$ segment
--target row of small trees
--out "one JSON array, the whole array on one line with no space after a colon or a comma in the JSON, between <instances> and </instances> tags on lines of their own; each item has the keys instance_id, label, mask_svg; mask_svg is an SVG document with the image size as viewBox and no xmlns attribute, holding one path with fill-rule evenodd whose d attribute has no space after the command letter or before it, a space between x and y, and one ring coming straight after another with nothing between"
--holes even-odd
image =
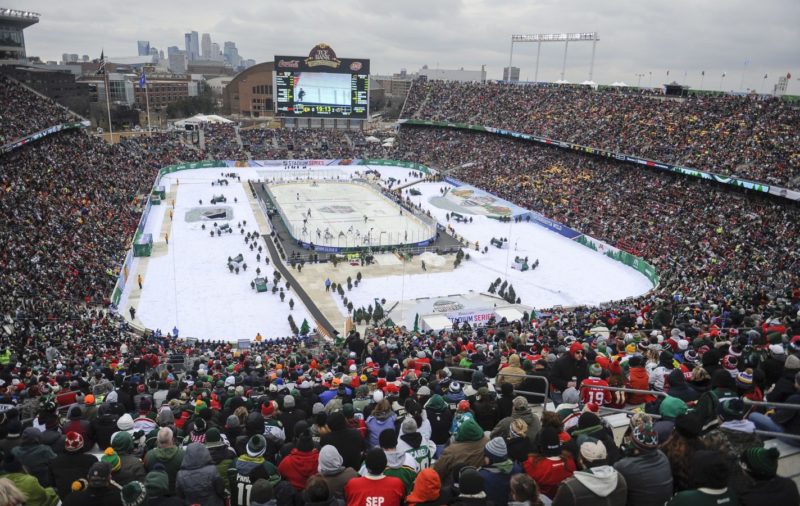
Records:
<instances>
[{"instance_id":1,"label":"row of small trees","mask_svg":"<svg viewBox=\"0 0 800 506\"><path fill-rule=\"evenodd\" d=\"M489 285L488 292L494 294L495 293L511 304L515 303L520 304L521 300L516 294L512 285L498 277L494 282Z\"/></svg>"}]
</instances>

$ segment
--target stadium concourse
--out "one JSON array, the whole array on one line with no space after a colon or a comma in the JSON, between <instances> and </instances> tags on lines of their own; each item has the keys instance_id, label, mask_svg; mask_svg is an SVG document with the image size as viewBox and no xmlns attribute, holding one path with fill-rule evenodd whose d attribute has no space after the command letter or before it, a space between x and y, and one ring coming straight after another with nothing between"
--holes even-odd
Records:
<instances>
[{"instance_id":1,"label":"stadium concourse","mask_svg":"<svg viewBox=\"0 0 800 506\"><path fill-rule=\"evenodd\" d=\"M191 342L131 327L109 307L109 295L141 213L141 202L160 166L206 157L168 133L107 145L81 131L59 132L2 155L0 215L0 306L3 316L0 358L0 449L3 453L0 487L18 502L44 504L220 504L361 504L381 498L381 504L718 504L798 504L796 459L800 429L800 296L796 205L742 191L482 135L404 126L392 150L352 141L355 133L325 132L324 153L314 132L261 131L248 148L287 154L286 137L303 157L326 157L329 149L356 158L383 157L419 161L445 170L473 162L456 176L615 245L624 240L657 266L662 275L660 287L643 296L593 307L559 308L539 312L529 321L490 321L488 326L421 334L402 328L371 328L337 345L295 337L255 343L243 353L221 342ZM744 143L741 136L708 140L757 159L772 160L795 142L764 116L775 113L796 125L798 111L773 104L753 108L746 97L687 101L668 115L675 124L716 104L738 110L770 143ZM10 140L30 131L17 125L59 123L51 104L10 82L4 82L0 136ZM567 123L599 141L610 129L593 127L592 120L621 124L628 110L614 106L618 98L600 93L578 97L604 107L603 117L563 112ZM476 123L488 125L516 114L515 102L498 101L493 109L473 109ZM209 149L243 154L235 131L208 131ZM786 180L777 164L742 167ZM631 110L647 116L646 97L629 96ZM457 119L458 104L436 106L439 117ZM415 85L408 103L437 102L417 95L431 90ZM535 407L546 387L552 403ZM637 413L606 416L610 407ZM604 390L606 385L636 389L628 392ZM678 139L668 138L662 145L684 146ZM642 149L658 147L658 137Z\"/></svg>"}]
</instances>

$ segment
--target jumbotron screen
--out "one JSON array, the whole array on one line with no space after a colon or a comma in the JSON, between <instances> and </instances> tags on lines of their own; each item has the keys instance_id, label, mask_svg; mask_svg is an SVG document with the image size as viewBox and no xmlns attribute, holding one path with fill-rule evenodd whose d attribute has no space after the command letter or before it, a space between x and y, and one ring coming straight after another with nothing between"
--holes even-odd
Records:
<instances>
[{"instance_id":1,"label":"jumbotron screen","mask_svg":"<svg viewBox=\"0 0 800 506\"><path fill-rule=\"evenodd\" d=\"M284 117L316 117L366 119L368 114L369 96L369 59L338 59L330 47L320 44L313 49L308 57L296 56L275 56L275 95L276 115Z\"/></svg>"}]
</instances>

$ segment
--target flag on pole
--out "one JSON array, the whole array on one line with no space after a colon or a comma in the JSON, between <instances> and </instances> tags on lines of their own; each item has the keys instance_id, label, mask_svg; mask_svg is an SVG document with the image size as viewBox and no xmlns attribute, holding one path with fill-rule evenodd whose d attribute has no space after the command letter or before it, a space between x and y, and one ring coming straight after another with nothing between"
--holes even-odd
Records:
<instances>
[{"instance_id":1,"label":"flag on pole","mask_svg":"<svg viewBox=\"0 0 800 506\"><path fill-rule=\"evenodd\" d=\"M143 71L141 76L139 80L139 86L141 87L145 87L147 83L146 80L146 75L144 71Z\"/></svg>"},{"instance_id":2,"label":"flag on pole","mask_svg":"<svg viewBox=\"0 0 800 506\"><path fill-rule=\"evenodd\" d=\"M767 79L768 77L768 76L766 73L764 76L764 79Z\"/></svg>"},{"instance_id":3,"label":"flag on pole","mask_svg":"<svg viewBox=\"0 0 800 506\"><path fill-rule=\"evenodd\" d=\"M666 73L667 76L669 76L670 70L667 70Z\"/></svg>"},{"instance_id":4,"label":"flag on pole","mask_svg":"<svg viewBox=\"0 0 800 506\"><path fill-rule=\"evenodd\" d=\"M703 76L705 75L705 71L703 69L701 72L702 77Z\"/></svg>"},{"instance_id":5,"label":"flag on pole","mask_svg":"<svg viewBox=\"0 0 800 506\"><path fill-rule=\"evenodd\" d=\"M101 50L100 65L98 70L95 75L104 75L105 73L105 68L106 62L104 56L104 52L105 51Z\"/></svg>"}]
</instances>

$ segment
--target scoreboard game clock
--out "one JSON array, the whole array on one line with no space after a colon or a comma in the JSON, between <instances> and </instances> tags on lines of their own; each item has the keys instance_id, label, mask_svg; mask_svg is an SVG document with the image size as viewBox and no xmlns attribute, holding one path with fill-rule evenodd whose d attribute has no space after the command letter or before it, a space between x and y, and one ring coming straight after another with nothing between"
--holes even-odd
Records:
<instances>
[{"instance_id":1,"label":"scoreboard game clock","mask_svg":"<svg viewBox=\"0 0 800 506\"><path fill-rule=\"evenodd\" d=\"M276 115L284 117L315 117L361 119L366 119L369 111L369 60L338 58L332 48L321 42L311 50L308 57L275 55L275 93Z\"/></svg>"}]
</instances>

